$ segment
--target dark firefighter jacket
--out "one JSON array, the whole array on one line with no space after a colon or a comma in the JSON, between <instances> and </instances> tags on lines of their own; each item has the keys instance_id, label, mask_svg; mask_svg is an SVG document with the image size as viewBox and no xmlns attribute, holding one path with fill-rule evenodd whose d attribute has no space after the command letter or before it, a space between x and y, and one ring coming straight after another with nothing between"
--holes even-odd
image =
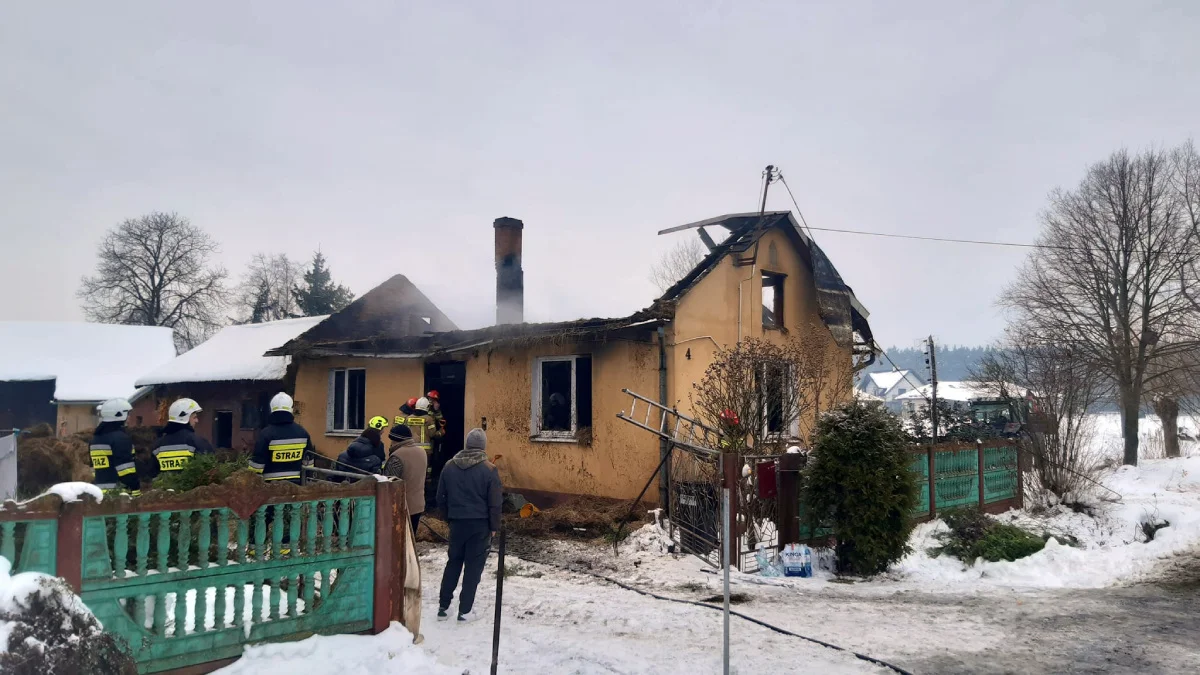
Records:
<instances>
[{"instance_id":1,"label":"dark firefighter jacket","mask_svg":"<svg viewBox=\"0 0 1200 675\"><path fill-rule=\"evenodd\" d=\"M94 484L102 490L113 490L123 487L136 495L140 494L140 485L134 459L134 453L132 439L119 422L115 427L105 429L103 423L97 430L89 447L91 460L95 473Z\"/></svg>"},{"instance_id":2,"label":"dark firefighter jacket","mask_svg":"<svg viewBox=\"0 0 1200 675\"><path fill-rule=\"evenodd\" d=\"M300 483L302 467L311 463L311 454L314 450L310 436L304 428L295 422L293 414L283 411L272 412L269 418L269 425L259 432L252 457L249 463L251 470L262 474L263 479L267 481L289 480L295 483Z\"/></svg>"},{"instance_id":3,"label":"dark firefighter jacket","mask_svg":"<svg viewBox=\"0 0 1200 675\"><path fill-rule=\"evenodd\" d=\"M152 452L157 462L157 473L181 470L195 455L210 454L214 452L212 446L208 441L197 435L191 425L171 422L164 428L163 433L155 442Z\"/></svg>"}]
</instances>

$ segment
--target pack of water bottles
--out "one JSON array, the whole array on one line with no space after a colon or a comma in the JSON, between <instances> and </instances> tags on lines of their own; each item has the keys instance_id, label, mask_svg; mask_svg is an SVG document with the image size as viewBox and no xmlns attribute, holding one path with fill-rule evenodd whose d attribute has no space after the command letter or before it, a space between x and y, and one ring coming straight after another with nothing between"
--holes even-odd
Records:
<instances>
[{"instance_id":1,"label":"pack of water bottles","mask_svg":"<svg viewBox=\"0 0 1200 675\"><path fill-rule=\"evenodd\" d=\"M812 553L808 546L801 544L788 544L779 555L784 576L809 578L813 576L812 567Z\"/></svg>"}]
</instances>

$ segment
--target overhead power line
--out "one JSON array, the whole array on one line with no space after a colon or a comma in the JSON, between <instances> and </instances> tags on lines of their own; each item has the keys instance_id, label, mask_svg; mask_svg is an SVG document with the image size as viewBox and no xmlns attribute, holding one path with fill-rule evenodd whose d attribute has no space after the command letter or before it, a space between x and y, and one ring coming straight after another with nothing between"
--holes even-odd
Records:
<instances>
[{"instance_id":1,"label":"overhead power line","mask_svg":"<svg viewBox=\"0 0 1200 675\"><path fill-rule=\"evenodd\" d=\"M838 233L890 238L953 243L1039 249L1076 250L1076 247L1040 244L963 239L874 232L834 228L814 227L809 227L810 230L824 231Z\"/></svg>"}]
</instances>

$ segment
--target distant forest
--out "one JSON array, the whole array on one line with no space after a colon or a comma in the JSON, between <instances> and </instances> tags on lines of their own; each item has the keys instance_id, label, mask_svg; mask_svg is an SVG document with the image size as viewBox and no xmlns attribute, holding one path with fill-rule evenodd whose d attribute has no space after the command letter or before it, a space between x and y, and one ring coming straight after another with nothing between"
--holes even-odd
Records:
<instances>
[{"instance_id":1,"label":"distant forest","mask_svg":"<svg viewBox=\"0 0 1200 675\"><path fill-rule=\"evenodd\" d=\"M936 351L939 381L959 381L968 379L972 371L991 348L983 347L955 346L946 347L938 346ZM924 382L929 380L929 372L925 362L925 355L920 348L910 348L888 347L886 351L898 368L910 370L919 375ZM864 371L862 376L874 372L887 372L892 370L892 363L880 355L873 364Z\"/></svg>"}]
</instances>

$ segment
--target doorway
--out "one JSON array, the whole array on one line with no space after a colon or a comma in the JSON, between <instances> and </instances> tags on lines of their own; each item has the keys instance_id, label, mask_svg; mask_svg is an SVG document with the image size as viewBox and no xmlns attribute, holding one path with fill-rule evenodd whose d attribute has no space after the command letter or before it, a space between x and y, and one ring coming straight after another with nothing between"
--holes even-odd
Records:
<instances>
[{"instance_id":1,"label":"doorway","mask_svg":"<svg viewBox=\"0 0 1200 675\"><path fill-rule=\"evenodd\" d=\"M432 483L436 486L442 467L456 453L463 448L465 437L465 376L466 364L462 362L425 363L425 391L438 391L442 412L446 421L446 433L442 441L440 450L432 459ZM427 491L427 498L434 493Z\"/></svg>"},{"instance_id":2,"label":"doorway","mask_svg":"<svg viewBox=\"0 0 1200 675\"><path fill-rule=\"evenodd\" d=\"M214 421L214 428L213 439L215 448L232 448L233 440L233 411L219 410L215 412Z\"/></svg>"}]
</instances>

